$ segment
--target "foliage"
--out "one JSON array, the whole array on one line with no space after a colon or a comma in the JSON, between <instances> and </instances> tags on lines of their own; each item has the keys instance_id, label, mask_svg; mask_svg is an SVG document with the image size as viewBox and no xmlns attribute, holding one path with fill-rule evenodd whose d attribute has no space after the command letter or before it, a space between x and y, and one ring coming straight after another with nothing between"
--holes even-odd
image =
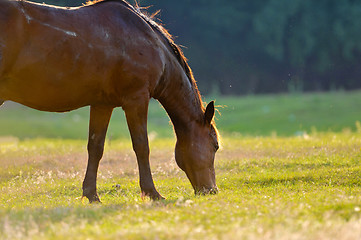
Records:
<instances>
[{"instance_id":1,"label":"foliage","mask_svg":"<svg viewBox=\"0 0 361 240\"><path fill-rule=\"evenodd\" d=\"M361 88L360 74L361 36L360 28L361 2L352 0L339 1L335 0L321 0L317 1L307 0L269 0L249 1L229 0L225 1L215 0L177 1L173 0L141 0L140 4L144 6L152 6L149 11L154 12L161 8L160 17L173 34L177 36L177 42L186 46L185 52L189 59L199 83L201 90L206 93L219 89L224 94L264 93L275 92L345 89ZM62 1L49 0L45 2L61 5L80 5L81 1L62 0Z\"/></svg>"},{"instance_id":2,"label":"foliage","mask_svg":"<svg viewBox=\"0 0 361 240\"><path fill-rule=\"evenodd\" d=\"M224 149L218 153L216 163L217 179L220 190L219 195L209 196L194 196L191 186L184 173L177 168L170 148L175 142L170 139L152 140L152 166L157 187L167 200L156 202L140 199L136 162L130 146L130 141L118 141L107 144L104 158L101 162L99 180L99 192L103 201L103 205L90 205L81 202L81 183L85 169L86 141L41 139L20 141L2 138L0 161L4 164L0 170L0 186L2 193L0 197L0 234L2 239L219 239L358 239L360 235L361 201L360 177L361 171L360 162L361 132L337 134L313 134L308 136L287 138L261 137L224 138Z\"/></svg>"}]
</instances>

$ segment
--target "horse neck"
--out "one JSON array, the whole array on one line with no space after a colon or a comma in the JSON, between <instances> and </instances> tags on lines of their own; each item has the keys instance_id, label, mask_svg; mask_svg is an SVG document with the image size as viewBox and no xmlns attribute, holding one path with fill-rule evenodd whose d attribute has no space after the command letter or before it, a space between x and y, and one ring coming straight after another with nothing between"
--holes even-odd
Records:
<instances>
[{"instance_id":1,"label":"horse neck","mask_svg":"<svg viewBox=\"0 0 361 240\"><path fill-rule=\"evenodd\" d=\"M160 95L155 96L165 109L170 117L173 124L178 139L187 136L191 130L191 126L196 122L202 121L204 113L203 106L200 95L195 82L189 79L179 64L175 64L174 66L167 69L165 74L161 82L155 91Z\"/></svg>"}]
</instances>

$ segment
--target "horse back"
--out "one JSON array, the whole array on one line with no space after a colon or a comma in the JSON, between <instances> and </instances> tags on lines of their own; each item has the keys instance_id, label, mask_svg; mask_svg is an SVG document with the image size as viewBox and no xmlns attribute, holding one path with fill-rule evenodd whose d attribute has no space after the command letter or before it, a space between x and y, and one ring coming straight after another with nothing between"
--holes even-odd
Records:
<instances>
[{"instance_id":1,"label":"horse back","mask_svg":"<svg viewBox=\"0 0 361 240\"><path fill-rule=\"evenodd\" d=\"M70 9L53 7L25 2L19 2L19 15L22 19L23 25L21 42L15 46L11 42L5 43L5 48L17 49L16 58L7 70L6 83L0 79L0 99L13 100L37 109L49 111L65 111L86 105L103 104L112 104L116 106L121 106L125 99L141 94L151 94L164 69L164 51L165 47L160 37L154 32L149 24L131 9L121 2L111 1L96 5Z\"/></svg>"}]
</instances>

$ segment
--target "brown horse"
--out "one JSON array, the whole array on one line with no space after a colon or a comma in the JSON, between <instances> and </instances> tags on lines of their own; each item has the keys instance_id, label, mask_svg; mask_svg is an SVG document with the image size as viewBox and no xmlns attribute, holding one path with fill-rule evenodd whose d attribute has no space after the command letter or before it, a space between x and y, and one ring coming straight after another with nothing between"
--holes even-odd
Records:
<instances>
[{"instance_id":1,"label":"brown horse","mask_svg":"<svg viewBox=\"0 0 361 240\"><path fill-rule=\"evenodd\" d=\"M96 181L99 162L102 157L105 138L109 121L114 107L122 107L125 113L139 169L141 190L143 195L156 199L162 198L155 188L151 173L149 161L149 149L147 133L147 112L150 99L155 98L162 104L170 117L177 137L175 156L177 164L187 175L196 193L217 193L217 188L215 180L214 159L218 146L218 135L212 120L214 116L214 102L210 102L205 110L192 73L181 50L172 40L166 30L123 0L106 0L89 4L81 7L65 8L33 3L25 1L0 0L0 95L1 103L6 100L14 101L38 110L54 112L70 111L85 106L90 106L90 116L88 150L88 164L83 186L83 194L90 202L99 201L96 189Z\"/></svg>"}]
</instances>

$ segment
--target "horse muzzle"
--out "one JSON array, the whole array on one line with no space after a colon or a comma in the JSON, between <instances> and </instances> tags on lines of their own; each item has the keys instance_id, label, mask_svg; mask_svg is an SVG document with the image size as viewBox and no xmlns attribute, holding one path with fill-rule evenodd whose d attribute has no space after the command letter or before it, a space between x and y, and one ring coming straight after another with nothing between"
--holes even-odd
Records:
<instances>
[{"instance_id":1,"label":"horse muzzle","mask_svg":"<svg viewBox=\"0 0 361 240\"><path fill-rule=\"evenodd\" d=\"M202 187L198 189L195 190L195 194L198 195L207 195L209 194L214 195L218 193L218 187L216 186L214 187Z\"/></svg>"}]
</instances>

